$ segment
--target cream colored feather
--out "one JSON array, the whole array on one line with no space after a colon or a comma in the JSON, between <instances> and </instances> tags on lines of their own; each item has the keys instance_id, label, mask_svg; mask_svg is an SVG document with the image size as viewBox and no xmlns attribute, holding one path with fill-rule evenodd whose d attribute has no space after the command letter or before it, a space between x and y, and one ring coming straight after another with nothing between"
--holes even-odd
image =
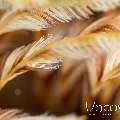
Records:
<instances>
[{"instance_id":1,"label":"cream colored feather","mask_svg":"<svg viewBox=\"0 0 120 120\"><path fill-rule=\"evenodd\" d=\"M30 30L40 31L44 29L48 28L57 24L59 24L59 22L67 22L71 21L75 19L84 20L82 19L87 19L92 15L95 13L92 11L99 12L105 12L113 9L120 6L120 1L118 0L110 0L112 1L107 0L103 0L99 1L100 0L94 0L90 1L88 0L84 1L78 0L72 1L74 0L67 1L69 0L64 0L66 1L44 1L44 3L43 3L39 1L34 2L34 3L38 4L38 7L35 7L33 10L34 4L28 5L32 7L28 8L22 8L19 10L14 9L5 15L0 22L0 34L21 29L25 29ZM29 3L31 3L34 1L29 1ZM42 5L39 5L40 3ZM27 4L26 2L25 4ZM13 2L14 4L14 1Z\"/></svg>"},{"instance_id":2,"label":"cream colored feather","mask_svg":"<svg viewBox=\"0 0 120 120\"><path fill-rule=\"evenodd\" d=\"M18 48L17 50L13 51L13 52L8 58L4 67L0 83L1 87L2 88L7 82L15 77L20 74L31 69L25 69L25 67L41 68L40 66L38 67L38 65L42 65L42 63L43 61L43 64L47 64L49 65L57 63L59 64L61 62L61 58L71 58L80 60L93 58L105 54L109 54L110 50L112 53L112 51L119 50L120 46L120 39L119 38L120 34L119 32L113 33L106 33L92 34L80 37L68 38L65 39L60 41L48 42L47 44L47 41L41 40L25 47ZM46 63L44 62L48 62L45 60L51 60L51 62ZM57 58L56 56L56 52L59 56ZM52 50L54 54L53 53L51 58L51 54Z\"/></svg>"},{"instance_id":3,"label":"cream colored feather","mask_svg":"<svg viewBox=\"0 0 120 120\"><path fill-rule=\"evenodd\" d=\"M12 5L17 7L20 6L20 5L24 7L29 5L33 5L38 6L38 5L41 6L59 6L57 5L62 6L69 6L80 5L83 9L87 9L87 7L89 7L96 11L96 10L100 10L102 11L104 10L102 9L107 10L110 8L112 8L112 9L116 7L117 6L119 6L120 2L119 0L100 0L102 1L98 0L94 0L88 1L90 0L83 0L85 1L81 0L68 0L70 1L66 0L11 0L13 1L9 0L2 0L0 1L8 2L10 4L14 4Z\"/></svg>"},{"instance_id":4,"label":"cream colored feather","mask_svg":"<svg viewBox=\"0 0 120 120\"><path fill-rule=\"evenodd\" d=\"M103 32L109 32L114 31L115 32L120 30L120 25L119 20L120 22L120 17L119 13L116 12L118 11L114 12L114 13L104 17L100 19L95 22L94 22L84 30L82 31L81 35L88 34L88 33Z\"/></svg>"},{"instance_id":5,"label":"cream colored feather","mask_svg":"<svg viewBox=\"0 0 120 120\"><path fill-rule=\"evenodd\" d=\"M80 116L80 117L74 114L70 114L59 117L53 115L49 116L48 117L47 113L41 115L37 115L33 116L28 114L29 113L23 113L22 110L14 109L9 109L7 110L1 110L2 115L1 113L0 116L0 120L51 120L49 119L54 120L79 120L77 119L82 120L87 120L87 116Z\"/></svg>"},{"instance_id":6,"label":"cream colored feather","mask_svg":"<svg viewBox=\"0 0 120 120\"><path fill-rule=\"evenodd\" d=\"M52 69L56 69L55 66L55 65L60 66L58 65L62 63L60 62L62 62L60 57L59 57L53 52L48 51L48 52L45 50L42 51L41 49L45 49L44 48L46 45L47 39L45 42L44 38L41 38L39 41L24 47L25 46L15 49L17 50L14 50L8 58L5 64L1 79L1 84L0 84L2 88L9 80L10 80L19 75L23 73L28 71L31 68L37 68ZM26 68L27 67L29 68Z\"/></svg>"},{"instance_id":7,"label":"cream colored feather","mask_svg":"<svg viewBox=\"0 0 120 120\"><path fill-rule=\"evenodd\" d=\"M105 61L105 65L103 71L102 69L103 73L99 81L100 81L100 86L98 86L96 94L97 92L98 94L100 90L105 87L106 84L110 84L111 86L109 88L110 90L108 91L112 91L112 90L114 86L114 83L116 88L116 86L119 82L120 76L120 49L118 49L118 50L110 52L108 56L106 57ZM108 100L110 98L106 98L108 97L108 94L104 100ZM109 92L109 94L111 94L111 92ZM106 95L108 93L108 92L107 91Z\"/></svg>"},{"instance_id":8,"label":"cream colored feather","mask_svg":"<svg viewBox=\"0 0 120 120\"><path fill-rule=\"evenodd\" d=\"M106 33L90 34L82 36L81 35L76 37L66 38L63 40L59 42L55 41L49 45L48 49L52 49L53 50L59 54L65 57L67 57L71 58L78 59L88 58L89 56L92 57L93 55L97 55L105 53L109 53L111 51L119 49L120 47L119 40L120 42L119 36L119 32L111 32L113 33L109 32L111 33ZM47 47L46 48L47 50Z\"/></svg>"},{"instance_id":9,"label":"cream colored feather","mask_svg":"<svg viewBox=\"0 0 120 120\"><path fill-rule=\"evenodd\" d=\"M25 113L23 114L21 110L13 109L9 110L9 109L5 110L1 110L0 119L1 120L11 120L15 118L19 118L19 114L21 114L21 116L25 116L28 114L25 115Z\"/></svg>"}]
</instances>

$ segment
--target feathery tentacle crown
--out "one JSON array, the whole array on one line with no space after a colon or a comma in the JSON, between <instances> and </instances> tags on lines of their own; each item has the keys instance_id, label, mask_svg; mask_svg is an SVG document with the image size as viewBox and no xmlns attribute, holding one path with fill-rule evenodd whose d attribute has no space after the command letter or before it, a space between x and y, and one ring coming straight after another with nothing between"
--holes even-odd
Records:
<instances>
[{"instance_id":1,"label":"feathery tentacle crown","mask_svg":"<svg viewBox=\"0 0 120 120\"><path fill-rule=\"evenodd\" d=\"M104 103L112 100L110 93L111 92L113 96L117 96L115 92L119 89L118 85L120 85L120 13L119 15L120 0L28 0L24 1L22 0L15 1L5 0L10 7L5 7L6 11L0 20L0 37L21 30L30 31L36 34L40 34L41 36L43 30L47 34L51 31L57 35L57 40L54 36L50 37L43 35L38 40L21 47L15 49L7 58L5 62L4 67L2 71L0 82L0 90L10 81L14 78L28 71L42 71L47 70L52 73L56 68L60 73L60 77L55 79L59 81L54 85L57 89L60 96L58 102L60 105L62 99L73 86L77 81L81 81L81 84L86 84L87 88L89 87L90 91L89 92L91 97L94 99L100 98L100 102ZM71 30L74 34L74 29L79 31L81 27L85 28L76 35L70 36ZM83 98L88 93L83 92L83 89L81 88L82 93L80 93ZM86 27L86 20L91 20L91 24ZM54 27L58 27L61 31L59 32L55 32ZM10 117L14 117L19 112L11 113ZM82 120L88 119L87 115L79 118ZM66 28L71 25L72 30ZM60 89L61 83L65 81L62 85L62 90ZM61 25L66 26L61 28ZM0 7L2 10L3 8L1 5ZM2 1L0 4L3 5ZM103 93L104 89L106 92ZM106 87L105 85L110 85ZM6 41L3 42L6 44ZM73 63L69 61L73 61ZM106 88L109 90L108 92Z\"/></svg>"}]
</instances>

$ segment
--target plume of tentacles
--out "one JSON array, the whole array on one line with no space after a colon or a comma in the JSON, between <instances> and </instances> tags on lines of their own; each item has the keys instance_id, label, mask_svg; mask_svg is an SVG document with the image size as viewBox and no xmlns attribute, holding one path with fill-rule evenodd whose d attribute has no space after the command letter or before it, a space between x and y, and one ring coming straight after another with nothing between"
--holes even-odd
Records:
<instances>
[{"instance_id":1,"label":"plume of tentacles","mask_svg":"<svg viewBox=\"0 0 120 120\"><path fill-rule=\"evenodd\" d=\"M30 116L26 114L24 115L17 110L8 112L9 110L0 115L0 120L13 120L51 119L59 120L70 119L90 120L94 119L119 120L120 116L120 96L119 98L120 90L120 22L120 13L119 15L120 0L68 0L25 0L14 0L12 1L8 0L0 1L1 6L0 7L2 15L0 21L0 43L2 47L1 50L1 56L0 60L5 62L1 73L0 86L1 92L5 86L13 79L29 71L35 71L36 79L34 85L34 91L36 99L42 111L51 113L57 115L63 115L69 113L77 113L76 117L72 114L65 116L58 117L43 115L34 117L27 117ZM18 47L16 44L12 49L8 49L13 38L20 31L20 36L24 35L29 36L32 34L32 40L27 43ZM8 53L13 50L5 60L3 56L4 53ZM113 106L116 105L116 109L109 110L109 106ZM101 107L105 109L101 111ZM94 105L94 108L90 108Z\"/></svg>"}]
</instances>

